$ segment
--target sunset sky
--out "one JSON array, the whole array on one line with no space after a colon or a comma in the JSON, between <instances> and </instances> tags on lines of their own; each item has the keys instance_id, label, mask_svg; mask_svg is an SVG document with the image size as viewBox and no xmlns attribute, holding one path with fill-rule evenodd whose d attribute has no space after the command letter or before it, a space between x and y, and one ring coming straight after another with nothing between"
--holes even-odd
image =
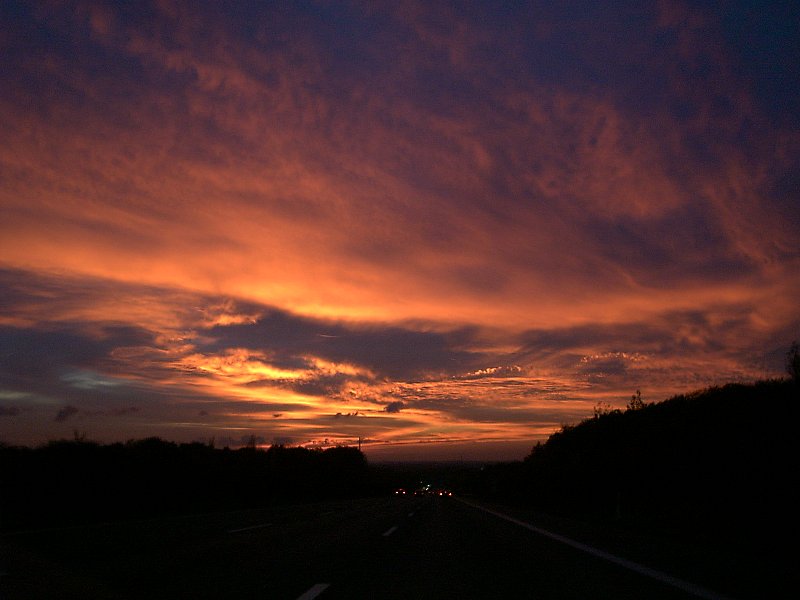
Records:
<instances>
[{"instance_id":1,"label":"sunset sky","mask_svg":"<svg viewBox=\"0 0 800 600\"><path fill-rule=\"evenodd\" d=\"M638 388L647 402L717 384L782 376L786 350L800 335L800 15L797 2L231 2L0 2L0 442L35 445L78 432L103 443L151 436L236 446L253 435L260 444L326 445L361 441L369 459L521 458L559 426L589 417L598 402L622 408Z\"/></svg>"}]
</instances>

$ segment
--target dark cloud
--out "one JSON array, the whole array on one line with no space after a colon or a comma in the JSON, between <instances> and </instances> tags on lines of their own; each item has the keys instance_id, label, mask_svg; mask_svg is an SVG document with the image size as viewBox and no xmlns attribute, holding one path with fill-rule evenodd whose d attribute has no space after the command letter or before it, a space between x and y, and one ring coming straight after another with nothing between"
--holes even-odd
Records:
<instances>
[{"instance_id":1,"label":"dark cloud","mask_svg":"<svg viewBox=\"0 0 800 600\"><path fill-rule=\"evenodd\" d=\"M157 347L155 332L112 318L97 320L91 314L95 302L104 298L118 306L120 295L131 299L154 295L153 289L131 287L125 290L109 281L84 278L69 278L61 276L45 276L18 270L0 269L0 309L5 314L13 317L18 324L0 326L0 385L23 392L38 392L44 394L73 393L66 389L77 374L90 372L113 374L117 361L113 354L121 349ZM89 383L85 376L82 382Z\"/></svg>"},{"instance_id":2,"label":"dark cloud","mask_svg":"<svg viewBox=\"0 0 800 600\"><path fill-rule=\"evenodd\" d=\"M259 351L266 351L275 356L276 365L309 365L302 357L310 355L334 362L353 364L369 369L379 377L407 379L422 376L427 373L452 372L468 367L481 358L481 354L459 349L463 344L473 336L473 329L461 329L445 333L405 328L394 325L349 325L294 315L273 309L269 314L252 323L213 327L206 332L213 341L202 346L205 351L219 351L233 347L242 347ZM323 393L329 388L341 388L342 378L336 377L298 384Z\"/></svg>"},{"instance_id":3,"label":"dark cloud","mask_svg":"<svg viewBox=\"0 0 800 600\"><path fill-rule=\"evenodd\" d=\"M291 436L274 436L271 443L275 445L280 445L289 446L296 445L300 441L297 437Z\"/></svg>"},{"instance_id":4,"label":"dark cloud","mask_svg":"<svg viewBox=\"0 0 800 600\"><path fill-rule=\"evenodd\" d=\"M86 323L64 323L59 326L42 330L32 328L0 327L0 388L16 392L58 399L77 406L93 403L100 406L110 398L116 398L116 402L136 402L143 393L143 384L116 375L126 376L131 372L113 356L116 351L146 342L153 343L152 334L137 327L109 326Z\"/></svg>"},{"instance_id":5,"label":"dark cloud","mask_svg":"<svg viewBox=\"0 0 800 600\"><path fill-rule=\"evenodd\" d=\"M358 417L361 413L358 411L354 411L352 412L347 413L337 412L334 416L333 414L334 418L338 419L343 418L351 418Z\"/></svg>"},{"instance_id":6,"label":"dark cloud","mask_svg":"<svg viewBox=\"0 0 800 600\"><path fill-rule=\"evenodd\" d=\"M56 331L42 331L4 327L0 329L0 371L9 378L18 373L26 373L31 379L57 376L60 371L68 367L87 367L95 365L107 357L109 352L115 347L139 339L138 335L131 338L118 337L113 335L104 339L97 339L82 332L80 326L68 326Z\"/></svg>"},{"instance_id":7,"label":"dark cloud","mask_svg":"<svg viewBox=\"0 0 800 600\"><path fill-rule=\"evenodd\" d=\"M358 378L342 373L338 373L334 375L323 375L309 379L297 380L289 380L287 383L289 388L299 393L312 396L330 396L339 394L346 386L349 382L356 381Z\"/></svg>"},{"instance_id":8,"label":"dark cloud","mask_svg":"<svg viewBox=\"0 0 800 600\"><path fill-rule=\"evenodd\" d=\"M79 411L76 407L69 405L63 407L59 410L54 418L54 422L64 422L66 421L79 412Z\"/></svg>"},{"instance_id":9,"label":"dark cloud","mask_svg":"<svg viewBox=\"0 0 800 600\"><path fill-rule=\"evenodd\" d=\"M387 404L384 408L385 411L389 413L399 413L402 409L406 407L405 403L401 401L395 401Z\"/></svg>"},{"instance_id":10,"label":"dark cloud","mask_svg":"<svg viewBox=\"0 0 800 600\"><path fill-rule=\"evenodd\" d=\"M550 423L558 425L558 419L568 416L570 420L581 419L588 415L581 406L558 406L557 402L537 407L519 406L517 391L509 398L495 392L494 397L486 394L476 394L468 395L468 390L462 390L466 395L461 396L433 390L426 394L419 394L412 390L403 390L395 393L403 397L403 401L396 401L384 408L388 412L399 412L390 410L388 406L400 404L402 409L432 412L445 415L445 419L472 423L527 424L533 426ZM487 386L486 390L491 394L492 386Z\"/></svg>"},{"instance_id":11,"label":"dark cloud","mask_svg":"<svg viewBox=\"0 0 800 600\"><path fill-rule=\"evenodd\" d=\"M0 406L0 416L17 416L20 412L19 408L15 406Z\"/></svg>"},{"instance_id":12,"label":"dark cloud","mask_svg":"<svg viewBox=\"0 0 800 600\"><path fill-rule=\"evenodd\" d=\"M625 373L627 369L628 363L623 355L617 354L585 360L585 365L580 368L581 372L590 375L621 375Z\"/></svg>"},{"instance_id":13,"label":"dark cloud","mask_svg":"<svg viewBox=\"0 0 800 600\"><path fill-rule=\"evenodd\" d=\"M646 320L608 324L590 324L542 330L530 330L521 334L519 338L521 345L517 358L522 356L545 359L556 356L582 357L581 349L586 347L600 349L605 352L635 352L654 353L666 358L673 358L682 354L716 353L723 351L747 353L752 351L751 342L761 335L753 325L754 308L747 306L723 306L708 310L666 311ZM751 339L741 339L742 332L747 332Z\"/></svg>"}]
</instances>

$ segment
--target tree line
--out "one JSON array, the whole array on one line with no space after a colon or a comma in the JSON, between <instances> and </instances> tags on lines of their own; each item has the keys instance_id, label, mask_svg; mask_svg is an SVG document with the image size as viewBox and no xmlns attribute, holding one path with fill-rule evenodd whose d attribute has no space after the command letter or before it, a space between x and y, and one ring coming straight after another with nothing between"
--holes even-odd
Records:
<instances>
[{"instance_id":1,"label":"tree line","mask_svg":"<svg viewBox=\"0 0 800 600\"><path fill-rule=\"evenodd\" d=\"M252 445L237 450L214 448L212 444L171 442L155 437L105 445L86 440L76 434L76 439L54 441L37 448L0 446L0 528L8 529L119 520L173 514L256 507L275 502L308 501L364 495L371 485L366 457L355 447L334 447L323 450L275 445L263 450Z\"/></svg>"}]
</instances>

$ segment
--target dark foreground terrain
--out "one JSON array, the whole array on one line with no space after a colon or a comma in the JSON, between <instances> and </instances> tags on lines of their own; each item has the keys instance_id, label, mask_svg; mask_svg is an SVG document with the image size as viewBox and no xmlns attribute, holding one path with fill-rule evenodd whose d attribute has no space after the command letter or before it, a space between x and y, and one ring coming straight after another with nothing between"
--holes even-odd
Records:
<instances>
[{"instance_id":1,"label":"dark foreground terrain","mask_svg":"<svg viewBox=\"0 0 800 600\"><path fill-rule=\"evenodd\" d=\"M797 520L797 430L800 389L796 380L729 385L650 404L635 395L626 410L600 411L580 424L564 427L522 461L493 464L370 465L358 448L214 448L213 444L177 444L155 438L103 445L82 439L56 441L35 449L0 445L0 600L36 598L379 598L795 598L799 583L792 548ZM454 491L453 496L412 493L425 484ZM398 486L410 493L395 496Z\"/></svg>"},{"instance_id":2,"label":"dark foreground terrain","mask_svg":"<svg viewBox=\"0 0 800 600\"><path fill-rule=\"evenodd\" d=\"M337 501L112 524L102 524L6 534L2 542L0 589L5 600L36 598L308 598L319 592L320 598L508 598L575 599L775 597L770 590L752 590L747 565L731 564L726 570L720 556L708 562L693 552L649 544L647 539L609 537L574 522L558 521L523 512L494 514L469 500L428 496L392 497ZM579 549L527 527L525 523L588 545ZM599 549L613 556L598 556Z\"/></svg>"}]
</instances>

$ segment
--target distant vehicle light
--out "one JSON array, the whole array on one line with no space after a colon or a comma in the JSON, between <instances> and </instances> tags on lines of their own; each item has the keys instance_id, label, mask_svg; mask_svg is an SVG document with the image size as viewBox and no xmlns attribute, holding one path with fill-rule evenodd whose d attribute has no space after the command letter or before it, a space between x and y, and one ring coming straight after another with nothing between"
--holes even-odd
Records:
<instances>
[{"instance_id":1,"label":"distant vehicle light","mask_svg":"<svg viewBox=\"0 0 800 600\"><path fill-rule=\"evenodd\" d=\"M406 490L402 488L399 488L395 490L394 494L397 495L404 495L406 494Z\"/></svg>"}]
</instances>

